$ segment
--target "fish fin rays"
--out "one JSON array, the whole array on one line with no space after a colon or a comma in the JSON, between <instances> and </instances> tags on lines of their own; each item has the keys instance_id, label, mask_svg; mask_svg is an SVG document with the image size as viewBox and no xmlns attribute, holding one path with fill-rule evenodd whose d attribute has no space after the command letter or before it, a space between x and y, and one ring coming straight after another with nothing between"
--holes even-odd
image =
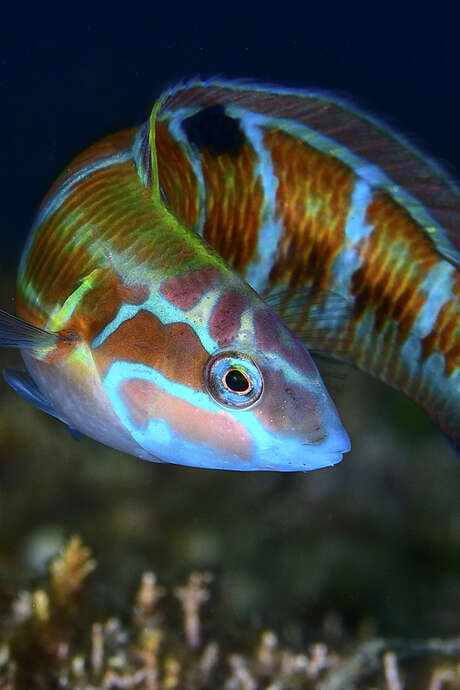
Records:
<instances>
[{"instance_id":1,"label":"fish fin rays","mask_svg":"<svg viewBox=\"0 0 460 690\"><path fill-rule=\"evenodd\" d=\"M27 349L31 349L43 347L52 347L56 345L60 339L59 335L47 331L31 324L0 309L0 347Z\"/></svg>"},{"instance_id":2,"label":"fish fin rays","mask_svg":"<svg viewBox=\"0 0 460 690\"><path fill-rule=\"evenodd\" d=\"M322 379L329 393L333 396L335 404L339 406L341 401L340 399L346 389L347 381L347 377L350 372L351 365L347 363L314 351L309 351L320 373Z\"/></svg>"},{"instance_id":3,"label":"fish fin rays","mask_svg":"<svg viewBox=\"0 0 460 690\"><path fill-rule=\"evenodd\" d=\"M271 291L265 298L266 303L277 312L285 323L296 336L307 348L312 356L324 382L328 390L337 402L337 397L343 393L351 365L341 359L346 355L347 347L347 339L343 337L344 326L352 315L352 308L350 302L338 294L316 289L312 287Z\"/></svg>"},{"instance_id":4,"label":"fish fin rays","mask_svg":"<svg viewBox=\"0 0 460 690\"><path fill-rule=\"evenodd\" d=\"M263 296L266 303L277 312L287 326L308 349L318 354L326 357L340 360L346 356L349 344L346 334L348 325L353 315L353 306L351 302L339 294L322 290L310 286L300 288L275 290Z\"/></svg>"},{"instance_id":5,"label":"fish fin rays","mask_svg":"<svg viewBox=\"0 0 460 690\"><path fill-rule=\"evenodd\" d=\"M43 412L56 418L67 426L72 437L77 441L85 437L77 430L69 426L64 418L57 412L52 404L40 390L33 379L26 371L11 369L3 369L3 375L6 382L23 400Z\"/></svg>"},{"instance_id":6,"label":"fish fin rays","mask_svg":"<svg viewBox=\"0 0 460 690\"><path fill-rule=\"evenodd\" d=\"M64 421L54 408L52 404L40 390L30 375L25 371L10 369L3 369L3 375L5 380L12 389L24 400L38 409L62 421Z\"/></svg>"},{"instance_id":7,"label":"fish fin rays","mask_svg":"<svg viewBox=\"0 0 460 690\"><path fill-rule=\"evenodd\" d=\"M152 181L151 187L152 201L158 205L164 206L162 191L159 178L158 163L156 140L156 122L159 111L162 109L166 95L161 95L157 100L153 107L150 117L149 137L150 153L150 161Z\"/></svg>"},{"instance_id":8,"label":"fish fin rays","mask_svg":"<svg viewBox=\"0 0 460 690\"><path fill-rule=\"evenodd\" d=\"M205 109L221 107L233 118L257 118L257 124L268 131L277 129L325 153L338 158L374 188L382 188L410 214L433 243L440 254L454 265L460 266L460 188L440 165L378 119L360 110L341 98L325 92L303 90L253 84L240 80L213 79L209 80L195 79L170 89L163 94L161 102L161 117L167 119L176 113L189 111L191 116Z\"/></svg>"}]
</instances>

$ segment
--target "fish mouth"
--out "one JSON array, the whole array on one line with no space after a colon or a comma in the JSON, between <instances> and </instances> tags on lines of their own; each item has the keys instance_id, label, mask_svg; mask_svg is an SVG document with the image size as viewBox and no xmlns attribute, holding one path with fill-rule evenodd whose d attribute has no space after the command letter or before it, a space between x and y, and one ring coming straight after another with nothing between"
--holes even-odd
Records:
<instances>
[{"instance_id":1,"label":"fish mouth","mask_svg":"<svg viewBox=\"0 0 460 690\"><path fill-rule=\"evenodd\" d=\"M267 463L254 469L261 471L294 472L307 472L318 469L322 469L336 465L342 460L345 451L339 451L322 455L320 459L316 457L313 463L311 458L305 461L293 459L292 461L281 462L274 464Z\"/></svg>"},{"instance_id":2,"label":"fish mouth","mask_svg":"<svg viewBox=\"0 0 460 690\"><path fill-rule=\"evenodd\" d=\"M347 434L343 434L346 436L346 443L342 444L335 449L329 449L329 452L333 454L343 454L351 450L351 443L349 438ZM315 448L321 441L312 441L310 442L302 442L301 445L307 447L311 448Z\"/></svg>"},{"instance_id":3,"label":"fish mouth","mask_svg":"<svg viewBox=\"0 0 460 690\"><path fill-rule=\"evenodd\" d=\"M340 426L330 429L325 439L321 443L315 442L303 441L299 443L299 451L296 458L295 454L286 464L282 458L279 467L287 465L283 471L306 471L330 467L338 463L342 460L344 454L350 451L351 447L351 442L347 432L341 424Z\"/></svg>"}]
</instances>

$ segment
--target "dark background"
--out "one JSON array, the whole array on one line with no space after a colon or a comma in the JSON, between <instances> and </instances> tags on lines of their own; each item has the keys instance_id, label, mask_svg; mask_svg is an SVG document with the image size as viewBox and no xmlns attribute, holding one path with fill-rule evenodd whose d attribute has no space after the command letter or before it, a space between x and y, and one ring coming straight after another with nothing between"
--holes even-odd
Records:
<instances>
[{"instance_id":1,"label":"dark background","mask_svg":"<svg viewBox=\"0 0 460 690\"><path fill-rule=\"evenodd\" d=\"M0 21L1 185L0 227L5 260L15 256L26 235L39 201L67 161L100 136L145 120L154 99L163 88L183 78L198 76L244 77L298 87L313 87L339 92L394 125L447 165L460 170L460 100L459 77L460 7L458 3L335 2L327 1L313 3L161 2L121 4L7 3Z\"/></svg>"},{"instance_id":2,"label":"dark background","mask_svg":"<svg viewBox=\"0 0 460 690\"><path fill-rule=\"evenodd\" d=\"M62 425L27 406L0 381L0 579L21 587L39 574L44 563L70 533L79 532L93 548L98 562L98 607L121 614L143 568L155 568L162 579L180 577L192 567L208 567L217 573L224 615L236 624L275 625L287 637L300 628L304 636L324 620L342 619L353 631L367 621L385 635L457 635L460 604L460 465L441 434L409 400L359 374L347 379L342 415L352 437L353 450L337 468L302 475L238 474L152 465L117 453L88 440L73 442ZM459 72L460 8L458 4L386 3L334 2L265 5L250 3L134 3L121 7L94 5L11 5L4 9L0 24L1 254L3 305L10 305L14 289L14 266L41 197L66 163L99 136L146 120L155 97L168 85L187 77L221 75L339 92L396 127L452 170L460 170L460 103ZM4 352L1 363L13 362L14 354Z\"/></svg>"}]
</instances>

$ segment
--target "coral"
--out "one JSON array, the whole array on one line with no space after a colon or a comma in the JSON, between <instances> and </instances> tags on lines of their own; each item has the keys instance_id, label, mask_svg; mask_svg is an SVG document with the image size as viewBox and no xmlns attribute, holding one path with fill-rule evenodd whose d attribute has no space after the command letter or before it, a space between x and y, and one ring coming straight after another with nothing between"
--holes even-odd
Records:
<instances>
[{"instance_id":1,"label":"coral","mask_svg":"<svg viewBox=\"0 0 460 690\"><path fill-rule=\"evenodd\" d=\"M95 561L90 556L90 550L82 544L80 537L74 536L69 541L62 555L54 560L51 564L50 569L50 585L53 592L55 600L62 606L68 605L77 598L83 587L86 578L96 565Z\"/></svg>"},{"instance_id":2,"label":"coral","mask_svg":"<svg viewBox=\"0 0 460 690\"><path fill-rule=\"evenodd\" d=\"M348 639L333 650L321 640L304 650L291 650L282 645L273 631L254 631L254 640L237 651L233 649L224 624L215 625L213 634L208 621L210 604L213 600L210 573L191 572L185 584L168 590L159 584L155 573L145 572L141 577L128 619L122 623L118 611L103 621L93 619L90 603L91 574L96 564L89 550L78 537L72 537L63 550L50 564L48 575L38 588L19 592L9 606L0 634L0 690L51 690L56 687L77 690L207 690L213 688L228 690L345 690L354 688L392 690L412 687L422 690L460 690L460 639L430 640L423 641L370 639L363 641ZM177 601L183 616L178 616Z\"/></svg>"}]
</instances>

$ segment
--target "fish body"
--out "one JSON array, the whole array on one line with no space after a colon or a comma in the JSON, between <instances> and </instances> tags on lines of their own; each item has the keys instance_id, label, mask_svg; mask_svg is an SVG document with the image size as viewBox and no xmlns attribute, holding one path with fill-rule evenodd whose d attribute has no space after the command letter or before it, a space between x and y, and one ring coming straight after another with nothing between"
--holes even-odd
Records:
<instances>
[{"instance_id":1,"label":"fish body","mask_svg":"<svg viewBox=\"0 0 460 690\"><path fill-rule=\"evenodd\" d=\"M207 467L238 469L311 469L338 462L350 443L307 349L352 363L402 391L424 407L456 445L460 446L459 241L460 200L458 189L441 169L381 124L331 96L295 90L251 86L240 83L194 81L163 93L145 124L106 138L79 156L56 182L41 206L21 260L15 307L22 322L40 328L41 337L18 326L16 336L31 377L29 384L20 374L8 380L22 396L67 423L73 430L140 457ZM0 318L0 345L14 340Z\"/></svg>"},{"instance_id":2,"label":"fish body","mask_svg":"<svg viewBox=\"0 0 460 690\"><path fill-rule=\"evenodd\" d=\"M429 413L459 449L460 443L460 190L438 165L379 122L331 95L239 83L195 81L172 89L163 100L163 108L155 125L160 180L171 209L210 243L275 310L309 349L353 364L408 395ZM146 151L148 122L140 136L140 151ZM149 168L145 165L144 183L149 184Z\"/></svg>"},{"instance_id":3,"label":"fish body","mask_svg":"<svg viewBox=\"0 0 460 690\"><path fill-rule=\"evenodd\" d=\"M17 327L16 337L30 376L8 372L7 381L27 400L65 422L72 430L142 458L210 468L246 470L305 470L335 464L349 448L349 439L308 351L258 295L199 235L165 206L158 184L143 185L137 159L138 129L105 138L76 159L57 181L41 206L20 264L16 302L17 321L3 316L3 339ZM151 169L157 167L153 134Z\"/></svg>"}]
</instances>

